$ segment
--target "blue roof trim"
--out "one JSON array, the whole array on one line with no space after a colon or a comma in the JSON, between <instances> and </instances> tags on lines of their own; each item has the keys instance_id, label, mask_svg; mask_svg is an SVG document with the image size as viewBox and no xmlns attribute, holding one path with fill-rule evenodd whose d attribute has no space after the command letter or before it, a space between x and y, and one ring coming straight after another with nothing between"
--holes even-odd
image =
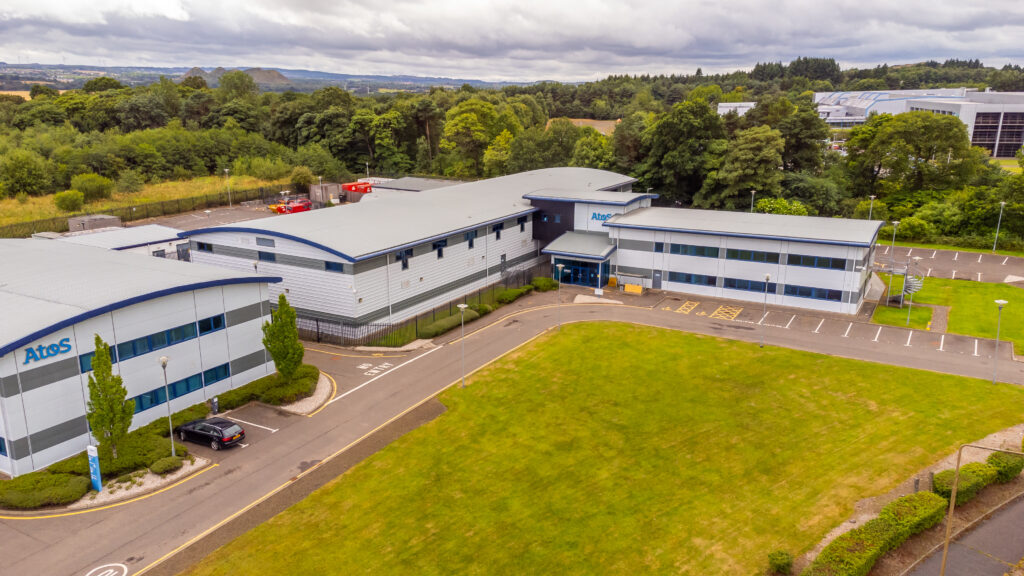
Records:
<instances>
[{"instance_id":1,"label":"blue roof trim","mask_svg":"<svg viewBox=\"0 0 1024 576\"><path fill-rule=\"evenodd\" d=\"M661 196L658 194L641 194L627 202L619 202L581 199L556 198L538 195L528 194L523 196L524 199L568 203L581 203L601 205L626 206L645 199L655 199Z\"/></svg>"},{"instance_id":2,"label":"blue roof trim","mask_svg":"<svg viewBox=\"0 0 1024 576\"><path fill-rule=\"evenodd\" d=\"M557 251L551 251L544 248L541 252L544 254L548 254L558 256L562 256L575 259L589 260L599 262L605 262L617 249L613 244L610 251L604 257L598 257L590 255L579 254Z\"/></svg>"},{"instance_id":3,"label":"blue roof trim","mask_svg":"<svg viewBox=\"0 0 1024 576\"><path fill-rule=\"evenodd\" d=\"M872 246L882 224L880 222L874 233L872 241L868 243L847 242L818 239L813 239L797 238L781 236L771 236L707 231L673 228L620 224L604 222L604 226L619 228L661 231L685 233L702 235L757 239L786 241L802 243L860 247L868 247Z\"/></svg>"},{"instance_id":4,"label":"blue roof trim","mask_svg":"<svg viewBox=\"0 0 1024 576\"><path fill-rule=\"evenodd\" d=\"M179 238L185 238L196 235L221 232L236 232L251 233L266 236L274 236L294 241L314 247L339 257L350 262L355 262L357 259L318 243L296 236L290 234L248 227L236 227L229 226L225 227L203 228L179 233Z\"/></svg>"},{"instance_id":5,"label":"blue roof trim","mask_svg":"<svg viewBox=\"0 0 1024 576\"><path fill-rule=\"evenodd\" d=\"M0 347L0 357L25 345L59 330L105 313L139 303L178 293L213 287L238 284L259 283L271 283L282 282L282 277L252 277L234 278L202 282L173 287L137 296L103 306L99 308L82 313L49 326Z\"/></svg>"},{"instance_id":6,"label":"blue roof trim","mask_svg":"<svg viewBox=\"0 0 1024 576\"><path fill-rule=\"evenodd\" d=\"M161 240L153 240L148 242L140 243L124 246L116 247L111 250L118 251L125 250L139 247L148 246L152 244L175 241L179 239L179 235L165 239Z\"/></svg>"}]
</instances>

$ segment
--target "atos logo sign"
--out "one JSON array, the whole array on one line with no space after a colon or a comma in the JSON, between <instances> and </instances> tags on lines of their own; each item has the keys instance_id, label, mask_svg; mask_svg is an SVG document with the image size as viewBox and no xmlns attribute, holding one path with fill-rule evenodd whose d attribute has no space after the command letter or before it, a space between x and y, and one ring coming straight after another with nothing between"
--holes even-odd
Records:
<instances>
[{"instance_id":1,"label":"atos logo sign","mask_svg":"<svg viewBox=\"0 0 1024 576\"><path fill-rule=\"evenodd\" d=\"M35 348L25 348L25 359L23 364L28 364L33 361L38 361L43 359L52 357L70 352L72 348L70 344L70 338L64 338L57 343L46 346L40 345Z\"/></svg>"},{"instance_id":2,"label":"atos logo sign","mask_svg":"<svg viewBox=\"0 0 1024 576\"><path fill-rule=\"evenodd\" d=\"M604 214L593 212L591 218L591 220L599 221L603 222L608 220L614 215L610 213Z\"/></svg>"}]
</instances>

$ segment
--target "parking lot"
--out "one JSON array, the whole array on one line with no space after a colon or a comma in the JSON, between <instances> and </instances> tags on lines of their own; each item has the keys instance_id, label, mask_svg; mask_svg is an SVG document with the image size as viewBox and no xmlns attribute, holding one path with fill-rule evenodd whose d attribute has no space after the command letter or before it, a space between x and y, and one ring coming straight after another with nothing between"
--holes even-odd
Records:
<instances>
[{"instance_id":1,"label":"parking lot","mask_svg":"<svg viewBox=\"0 0 1024 576\"><path fill-rule=\"evenodd\" d=\"M931 277L1000 283L1024 280L1024 259L996 254L899 247L879 244L875 250L875 265L880 268L891 267L894 258L898 269L909 260L920 258L917 262L925 277Z\"/></svg>"},{"instance_id":2,"label":"parking lot","mask_svg":"<svg viewBox=\"0 0 1024 576\"><path fill-rule=\"evenodd\" d=\"M239 424L245 430L245 441L228 448L214 451L209 445L195 443L190 441L185 444L191 452L217 463L221 463L234 457L240 456L247 450L265 440L270 436L281 432L303 417L270 406L259 404L248 404L237 409L217 414L218 417L226 418Z\"/></svg>"}]
</instances>

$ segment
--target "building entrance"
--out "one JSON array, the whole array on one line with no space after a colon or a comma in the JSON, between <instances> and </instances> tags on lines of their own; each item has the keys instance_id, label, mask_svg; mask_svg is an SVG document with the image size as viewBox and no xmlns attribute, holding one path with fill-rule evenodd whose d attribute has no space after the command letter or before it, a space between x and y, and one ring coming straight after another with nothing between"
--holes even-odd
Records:
<instances>
[{"instance_id":1,"label":"building entrance","mask_svg":"<svg viewBox=\"0 0 1024 576\"><path fill-rule=\"evenodd\" d=\"M563 264L562 277L557 279L562 283L594 287L602 287L608 283L610 266L606 263L593 262L563 259L556 258L554 262L555 266L554 271L556 277L558 274L557 265Z\"/></svg>"}]
</instances>

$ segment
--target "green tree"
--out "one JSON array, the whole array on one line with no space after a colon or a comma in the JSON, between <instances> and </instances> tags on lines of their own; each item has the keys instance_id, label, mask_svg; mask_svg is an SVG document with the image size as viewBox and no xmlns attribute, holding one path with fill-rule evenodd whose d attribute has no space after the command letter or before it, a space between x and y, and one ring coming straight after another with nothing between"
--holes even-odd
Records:
<instances>
[{"instance_id":1,"label":"green tree","mask_svg":"<svg viewBox=\"0 0 1024 576\"><path fill-rule=\"evenodd\" d=\"M29 150L21 149L15 149L0 158L0 187L5 195L12 196L22 193L33 195L42 195L48 191L49 184L47 176L45 159L38 154Z\"/></svg>"},{"instance_id":2,"label":"green tree","mask_svg":"<svg viewBox=\"0 0 1024 576\"><path fill-rule=\"evenodd\" d=\"M128 169L121 172L118 176L116 183L116 188L119 193L132 193L141 191L143 189L145 182L144 178L135 170Z\"/></svg>"},{"instance_id":3,"label":"green tree","mask_svg":"<svg viewBox=\"0 0 1024 576\"><path fill-rule=\"evenodd\" d=\"M196 75L186 77L180 82L180 86L191 88L197 90L203 90L208 88L208 85L206 81L202 76Z\"/></svg>"},{"instance_id":4,"label":"green tree","mask_svg":"<svg viewBox=\"0 0 1024 576\"><path fill-rule=\"evenodd\" d=\"M253 78L248 74L239 70L234 70L223 73L218 81L218 87L216 91L220 102L225 103L235 100L241 100L251 104L255 103L256 97L259 93L259 89Z\"/></svg>"},{"instance_id":5,"label":"green tree","mask_svg":"<svg viewBox=\"0 0 1024 576\"><path fill-rule=\"evenodd\" d=\"M89 202L110 197L114 186L113 181L97 174L91 173L75 175L71 181L71 187L76 190L80 191L84 196L85 201Z\"/></svg>"},{"instance_id":6,"label":"green tree","mask_svg":"<svg viewBox=\"0 0 1024 576\"><path fill-rule=\"evenodd\" d=\"M720 169L709 174L698 195L694 197L693 205L704 208L723 208L729 210L741 209L747 204L751 189L764 196L780 196L783 176L781 166L784 144L781 133L767 126L758 126L737 133L736 139L732 142Z\"/></svg>"},{"instance_id":7,"label":"green tree","mask_svg":"<svg viewBox=\"0 0 1024 576\"><path fill-rule=\"evenodd\" d=\"M782 118L776 126L784 139L785 145L782 157L784 169L788 171L804 171L816 174L821 171L823 164L823 155L825 144L830 134L828 126L818 115L817 106L811 101L800 101L794 113Z\"/></svg>"},{"instance_id":8,"label":"green tree","mask_svg":"<svg viewBox=\"0 0 1024 576\"><path fill-rule=\"evenodd\" d=\"M292 171L290 177L290 181L296 193L303 194L308 194L311 186L315 180L313 173L307 166L296 166Z\"/></svg>"},{"instance_id":9,"label":"green tree","mask_svg":"<svg viewBox=\"0 0 1024 576\"><path fill-rule=\"evenodd\" d=\"M33 101L38 98L57 98L61 93L56 89L48 86L37 84L33 84L30 88L30 97Z\"/></svg>"},{"instance_id":10,"label":"green tree","mask_svg":"<svg viewBox=\"0 0 1024 576\"><path fill-rule=\"evenodd\" d=\"M84 196L82 192L75 190L65 190L54 195L54 203L57 208L65 212L76 212L82 209L84 202Z\"/></svg>"},{"instance_id":11,"label":"green tree","mask_svg":"<svg viewBox=\"0 0 1024 576\"><path fill-rule=\"evenodd\" d=\"M869 214L873 220L888 221L889 216L889 212L887 204L883 200L875 199L873 203L870 199L866 199L859 202L854 209L853 218L858 219L867 219Z\"/></svg>"},{"instance_id":12,"label":"green tree","mask_svg":"<svg viewBox=\"0 0 1024 576\"><path fill-rule=\"evenodd\" d=\"M279 294L277 309L272 312L272 321L263 324L263 344L270 354L278 372L285 381L290 381L296 370L301 366L304 354L304 349L298 338L295 312L286 299L284 294Z\"/></svg>"},{"instance_id":13,"label":"green tree","mask_svg":"<svg viewBox=\"0 0 1024 576\"><path fill-rule=\"evenodd\" d=\"M792 215L804 216L808 215L808 210L800 201L796 200L789 201L784 198L762 198L756 201L754 210L758 213L762 213Z\"/></svg>"},{"instance_id":14,"label":"green tree","mask_svg":"<svg viewBox=\"0 0 1024 576\"><path fill-rule=\"evenodd\" d=\"M610 140L595 129L587 127L582 130L582 135L576 142L569 165L574 166L594 168L603 170L611 168L614 163L614 151Z\"/></svg>"},{"instance_id":15,"label":"green tree","mask_svg":"<svg viewBox=\"0 0 1024 576\"><path fill-rule=\"evenodd\" d=\"M485 176L492 177L508 174L510 153L513 136L508 130L505 130L499 134L485 151L483 158L484 172Z\"/></svg>"},{"instance_id":16,"label":"green tree","mask_svg":"<svg viewBox=\"0 0 1024 576\"><path fill-rule=\"evenodd\" d=\"M109 90L118 90L125 87L120 82L113 78L107 77L99 77L88 80L83 86L82 90L87 93L102 92Z\"/></svg>"},{"instance_id":17,"label":"green tree","mask_svg":"<svg viewBox=\"0 0 1024 576\"><path fill-rule=\"evenodd\" d=\"M127 393L120 375L113 375L109 347L97 334L95 338L95 353L92 360L92 371L88 379L89 397L87 419L93 434L99 440L101 445L109 447L114 458L117 459L117 448L131 426L135 405L133 400L126 400Z\"/></svg>"},{"instance_id":18,"label":"green tree","mask_svg":"<svg viewBox=\"0 0 1024 576\"><path fill-rule=\"evenodd\" d=\"M642 162L636 169L644 185L658 190L665 199L687 203L700 189L705 179L708 160L706 156L713 147L712 142L726 138L720 118L706 101L698 99L674 105L672 111L660 118L643 133Z\"/></svg>"}]
</instances>

